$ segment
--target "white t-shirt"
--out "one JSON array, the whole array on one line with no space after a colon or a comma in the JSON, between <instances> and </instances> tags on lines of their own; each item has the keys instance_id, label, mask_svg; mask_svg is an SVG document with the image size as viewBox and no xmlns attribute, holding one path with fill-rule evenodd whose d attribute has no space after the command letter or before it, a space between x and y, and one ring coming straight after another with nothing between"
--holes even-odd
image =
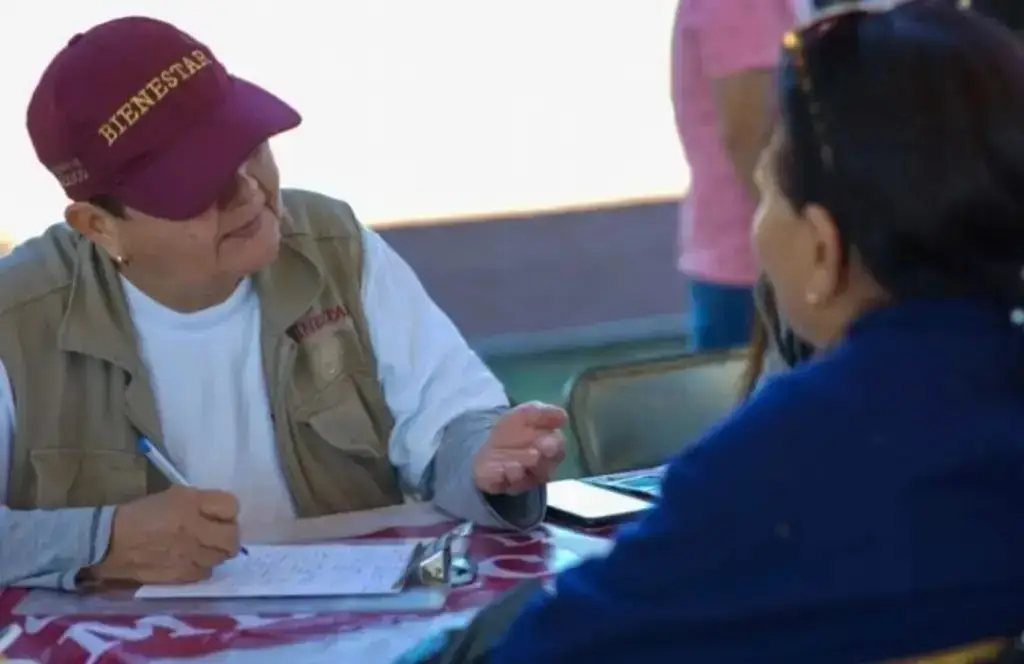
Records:
<instances>
[{"instance_id":1,"label":"white t-shirt","mask_svg":"<svg viewBox=\"0 0 1024 664\"><path fill-rule=\"evenodd\" d=\"M274 429L263 371L260 342L261 322L259 297L250 280L243 281L227 301L200 312L182 313L166 308L122 278L124 290L155 395L165 445L172 461L194 486L227 490L239 497L243 525L295 517L293 507L277 458ZM507 405L504 388L467 344L450 319L433 302L407 263L374 231L363 228L364 264L362 300L384 395L395 421L389 448L390 460L408 486L420 486L426 469L436 453L442 429L459 414ZM8 376L0 361L0 497L7 495L16 413Z\"/></svg>"}]
</instances>

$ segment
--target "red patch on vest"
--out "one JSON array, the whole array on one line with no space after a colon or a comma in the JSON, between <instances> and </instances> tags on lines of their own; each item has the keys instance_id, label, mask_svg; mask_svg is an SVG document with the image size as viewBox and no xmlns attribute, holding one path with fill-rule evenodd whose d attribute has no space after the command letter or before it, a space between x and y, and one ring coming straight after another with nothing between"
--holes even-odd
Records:
<instances>
[{"instance_id":1,"label":"red patch on vest","mask_svg":"<svg viewBox=\"0 0 1024 664\"><path fill-rule=\"evenodd\" d=\"M314 312L301 319L288 329L288 333L296 342L300 342L327 326L349 318L349 312L342 306L335 306L319 312Z\"/></svg>"}]
</instances>

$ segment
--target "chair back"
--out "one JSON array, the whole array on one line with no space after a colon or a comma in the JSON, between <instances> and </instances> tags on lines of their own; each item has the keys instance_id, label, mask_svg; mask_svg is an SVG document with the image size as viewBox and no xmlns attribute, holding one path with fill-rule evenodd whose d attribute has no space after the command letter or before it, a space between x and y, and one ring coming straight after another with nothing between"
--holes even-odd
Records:
<instances>
[{"instance_id":1,"label":"chair back","mask_svg":"<svg viewBox=\"0 0 1024 664\"><path fill-rule=\"evenodd\" d=\"M585 475L597 475L656 466L664 463L700 437L707 429L731 411L739 400L741 380L747 357L746 349L722 353L677 355L587 368L569 383L567 399L570 427L580 447L581 465Z\"/></svg>"},{"instance_id":2,"label":"chair back","mask_svg":"<svg viewBox=\"0 0 1024 664\"><path fill-rule=\"evenodd\" d=\"M888 664L1017 664L1022 661L1014 655L1019 655L1019 651L1014 650L1008 639L991 639L955 648L939 653L903 659Z\"/></svg>"}]
</instances>

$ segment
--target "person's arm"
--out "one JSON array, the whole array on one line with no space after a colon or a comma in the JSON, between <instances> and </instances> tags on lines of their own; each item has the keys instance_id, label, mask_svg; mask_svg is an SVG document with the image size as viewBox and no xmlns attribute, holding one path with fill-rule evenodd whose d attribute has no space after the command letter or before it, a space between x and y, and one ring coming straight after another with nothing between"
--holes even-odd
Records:
<instances>
[{"instance_id":1,"label":"person's arm","mask_svg":"<svg viewBox=\"0 0 1024 664\"><path fill-rule=\"evenodd\" d=\"M752 200L759 200L759 194L753 176L760 155L769 142L775 124L774 81L782 34L790 26L782 24L776 2L742 2L738 0L715 0L704 4L705 15L697 34L701 61L712 82L716 113L723 144L737 176L747 188Z\"/></svg>"},{"instance_id":2,"label":"person's arm","mask_svg":"<svg viewBox=\"0 0 1024 664\"><path fill-rule=\"evenodd\" d=\"M408 264L374 231L363 228L364 262L362 297L384 395L395 421L389 447L390 459L406 485L448 513L479 524L524 529L537 525L544 513L544 491L536 490L517 496L485 496L475 485L472 470L473 459L487 440L495 423L508 410L508 400L503 386L468 345L447 315L433 302Z\"/></svg>"},{"instance_id":3,"label":"person's arm","mask_svg":"<svg viewBox=\"0 0 1024 664\"><path fill-rule=\"evenodd\" d=\"M807 504L806 494L828 480L806 474L807 431L822 424L816 420L809 425L794 406L810 396L781 399L776 385L741 408L670 466L664 481L662 499L639 524L625 529L607 557L588 561L558 576L552 593L538 593L498 641L486 662L493 664L574 662L597 658L601 661L644 661L672 652L679 661L752 661L755 656L736 656L758 639L737 636L757 628L756 616L772 615L796 601L786 593L800 593L802 574L809 574L809 585L816 583L815 570L808 568L802 556L810 553L828 557L826 546L791 537L808 511L829 509ZM482 639L497 629L481 630Z\"/></svg>"},{"instance_id":4,"label":"person's arm","mask_svg":"<svg viewBox=\"0 0 1024 664\"><path fill-rule=\"evenodd\" d=\"M16 415L14 397L5 367L0 361L0 496L5 500L0 502L0 587L27 587L69 590L76 590L76 577L81 569L99 562L106 556L115 508L107 507L20 511L5 507L10 474L14 471L11 458L16 427Z\"/></svg>"}]
</instances>

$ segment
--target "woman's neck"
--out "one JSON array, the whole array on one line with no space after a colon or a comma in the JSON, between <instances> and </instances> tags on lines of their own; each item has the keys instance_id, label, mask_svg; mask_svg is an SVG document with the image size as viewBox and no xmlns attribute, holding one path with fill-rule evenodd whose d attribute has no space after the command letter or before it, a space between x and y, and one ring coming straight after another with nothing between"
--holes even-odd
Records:
<instances>
[{"instance_id":1,"label":"woman's neck","mask_svg":"<svg viewBox=\"0 0 1024 664\"><path fill-rule=\"evenodd\" d=\"M176 284L165 279L152 278L128 266L121 270L121 274L137 288L154 300L173 310L183 313L190 313L210 308L226 301L236 289L241 279L234 276L225 276L204 284Z\"/></svg>"}]
</instances>

